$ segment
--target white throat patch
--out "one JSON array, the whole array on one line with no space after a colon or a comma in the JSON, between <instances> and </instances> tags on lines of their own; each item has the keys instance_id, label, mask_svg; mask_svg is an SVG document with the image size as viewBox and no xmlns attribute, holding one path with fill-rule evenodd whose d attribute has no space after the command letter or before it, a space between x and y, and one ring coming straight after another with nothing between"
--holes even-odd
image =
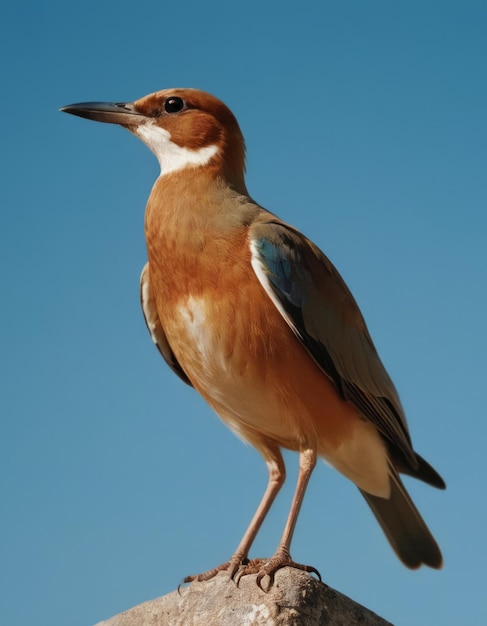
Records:
<instances>
[{"instance_id":1,"label":"white throat patch","mask_svg":"<svg viewBox=\"0 0 487 626\"><path fill-rule=\"evenodd\" d=\"M199 166L206 165L219 149L217 145L213 145L202 148L198 150L192 150L180 146L172 142L170 133L151 122L139 125L132 131L145 143L158 159L161 169L161 176L191 166Z\"/></svg>"}]
</instances>

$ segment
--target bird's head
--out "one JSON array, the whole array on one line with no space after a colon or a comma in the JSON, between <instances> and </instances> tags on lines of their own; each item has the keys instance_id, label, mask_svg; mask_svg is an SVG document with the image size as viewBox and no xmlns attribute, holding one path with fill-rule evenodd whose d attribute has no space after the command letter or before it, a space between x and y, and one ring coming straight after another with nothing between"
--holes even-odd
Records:
<instances>
[{"instance_id":1,"label":"bird's head","mask_svg":"<svg viewBox=\"0 0 487 626\"><path fill-rule=\"evenodd\" d=\"M245 143L236 118L225 104L210 94L194 89L175 88L155 92L133 102L112 103L98 102L88 102L64 106L61 111L96 121L118 124L126 128L141 139L156 156L160 164L162 177L187 168L203 167L217 176L222 177L230 184L238 189L245 189L244 179L245 163Z\"/></svg>"}]
</instances>

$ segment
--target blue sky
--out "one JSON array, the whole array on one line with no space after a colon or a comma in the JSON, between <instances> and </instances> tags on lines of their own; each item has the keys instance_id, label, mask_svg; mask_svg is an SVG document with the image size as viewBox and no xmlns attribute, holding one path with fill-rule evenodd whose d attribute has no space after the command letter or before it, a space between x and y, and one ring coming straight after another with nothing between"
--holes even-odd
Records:
<instances>
[{"instance_id":1,"label":"blue sky","mask_svg":"<svg viewBox=\"0 0 487 626\"><path fill-rule=\"evenodd\" d=\"M405 405L416 449L436 467L449 485L445 493L408 480L408 488L444 551L445 569L409 572L397 560L355 487L322 463L314 473L296 530L292 556L319 568L325 582L400 626L475 625L485 622L486 500L485 496L487 419L485 407L486 301L486 44L487 8L484 2L415 1L188 3L52 2L5 2L1 22L3 113L1 151L0 276L2 291L0 354L1 390L0 623L7 625L87 626L145 600L170 592L185 575L207 569L225 560L234 550L265 487L266 469L258 454L234 437L194 392L176 379L151 344L139 308L138 279L146 257L143 229L144 206L159 166L147 148L120 128L91 123L59 113L59 106L85 100L131 100L165 87L188 86L206 89L224 100L237 115L248 143L248 189L259 202L312 237L338 267L359 302L371 332ZM254 555L270 555L279 540L296 479L297 456L287 452L288 481L255 543Z\"/></svg>"}]
</instances>

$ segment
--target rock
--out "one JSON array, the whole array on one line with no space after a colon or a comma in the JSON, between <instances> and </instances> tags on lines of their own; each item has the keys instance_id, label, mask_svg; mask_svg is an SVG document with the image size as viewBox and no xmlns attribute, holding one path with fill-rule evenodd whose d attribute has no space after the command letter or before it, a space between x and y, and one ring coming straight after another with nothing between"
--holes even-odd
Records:
<instances>
[{"instance_id":1,"label":"rock","mask_svg":"<svg viewBox=\"0 0 487 626\"><path fill-rule=\"evenodd\" d=\"M238 586L223 573L206 582L194 583L159 598L146 602L104 621L95 626L331 626L392 626L388 622L352 600L299 570L285 568L277 572L274 584L266 594L256 586L255 575L243 576Z\"/></svg>"}]
</instances>

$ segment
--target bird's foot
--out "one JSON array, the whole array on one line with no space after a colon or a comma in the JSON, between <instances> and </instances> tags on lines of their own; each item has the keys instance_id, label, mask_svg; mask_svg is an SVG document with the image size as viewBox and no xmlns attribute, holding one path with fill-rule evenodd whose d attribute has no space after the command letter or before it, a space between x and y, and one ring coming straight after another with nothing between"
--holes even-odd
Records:
<instances>
[{"instance_id":1,"label":"bird's foot","mask_svg":"<svg viewBox=\"0 0 487 626\"><path fill-rule=\"evenodd\" d=\"M201 582L209 580L221 572L226 571L229 577L238 585L242 577L253 574L257 574L256 581L258 586L262 591L266 591L261 584L264 577L269 576L269 582L267 586L267 591L271 588L274 582L275 573L280 569L286 567L290 567L315 574L321 582L321 576L318 570L312 566L298 563L292 560L288 551L284 546L279 546L274 555L269 559L262 558L250 559L239 555L235 555L228 561L208 571L195 575L191 575L184 578L181 584L195 582Z\"/></svg>"},{"instance_id":2,"label":"bird's foot","mask_svg":"<svg viewBox=\"0 0 487 626\"><path fill-rule=\"evenodd\" d=\"M321 582L321 576L318 570L312 566L301 564L293 561L287 549L283 546L279 546L275 554L269 559L257 558L242 563L234 575L234 579L237 585L242 577L251 574L257 574L256 581L257 585L262 591L266 592L262 585L262 582L265 576L269 576L269 582L267 586L267 591L271 588L274 582L275 573L280 569L286 567L290 567L310 573L314 573Z\"/></svg>"},{"instance_id":3,"label":"bird's foot","mask_svg":"<svg viewBox=\"0 0 487 626\"><path fill-rule=\"evenodd\" d=\"M236 574L240 569L241 567L245 567L249 563L248 559L239 555L234 555L230 560L208 571L195 575L186 576L183 580L182 584L186 583L207 581L214 577L220 572L224 571L228 572L229 578L234 579Z\"/></svg>"}]
</instances>

